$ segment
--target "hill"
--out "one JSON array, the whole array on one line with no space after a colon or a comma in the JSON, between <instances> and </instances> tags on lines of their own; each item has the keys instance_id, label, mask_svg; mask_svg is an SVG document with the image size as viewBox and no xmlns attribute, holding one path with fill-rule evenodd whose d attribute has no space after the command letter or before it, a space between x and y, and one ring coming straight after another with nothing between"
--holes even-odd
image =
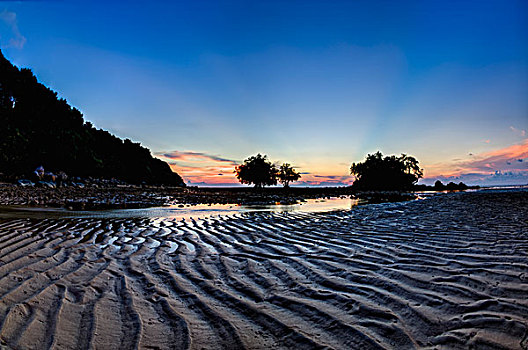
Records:
<instances>
[{"instance_id":1,"label":"hill","mask_svg":"<svg viewBox=\"0 0 528 350\"><path fill-rule=\"evenodd\" d=\"M113 178L135 183L162 184L184 186L184 182L178 174L173 172L167 163L153 157L148 149L127 139L123 140L102 129L97 129L89 122L84 121L82 113L69 105L66 100L57 98L57 93L38 82L30 69L19 69L8 61L0 51L0 173L9 176L21 176L29 173L42 164L46 170L63 171L71 176Z\"/></svg>"}]
</instances>

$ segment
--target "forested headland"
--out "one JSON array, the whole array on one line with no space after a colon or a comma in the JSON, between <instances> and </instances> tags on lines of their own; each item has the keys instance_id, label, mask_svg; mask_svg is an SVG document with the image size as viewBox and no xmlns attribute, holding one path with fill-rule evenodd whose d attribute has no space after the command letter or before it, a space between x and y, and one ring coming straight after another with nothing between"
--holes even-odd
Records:
<instances>
[{"instance_id":1,"label":"forested headland","mask_svg":"<svg viewBox=\"0 0 528 350\"><path fill-rule=\"evenodd\" d=\"M11 178L23 177L39 166L54 172L64 172L70 176L108 178L113 178L133 183L163 184L167 185L184 186L182 178L172 170L166 162L153 157L148 149L128 139L123 140L104 130L95 128L90 122L85 121L81 112L68 104L66 100L58 97L57 93L38 82L31 70L25 68L19 69L8 61L0 51L0 172L4 177Z\"/></svg>"}]
</instances>

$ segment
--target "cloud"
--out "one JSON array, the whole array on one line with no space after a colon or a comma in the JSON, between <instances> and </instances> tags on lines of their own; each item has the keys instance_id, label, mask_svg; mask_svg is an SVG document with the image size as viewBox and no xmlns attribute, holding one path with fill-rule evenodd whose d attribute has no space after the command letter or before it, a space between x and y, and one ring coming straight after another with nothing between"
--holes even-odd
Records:
<instances>
[{"instance_id":1,"label":"cloud","mask_svg":"<svg viewBox=\"0 0 528 350\"><path fill-rule=\"evenodd\" d=\"M528 138L520 143L488 152L477 154L472 154L464 159L457 158L448 163L425 165L425 178L419 182L431 184L438 179L444 182L462 182L473 185L508 185L528 183ZM241 163L240 161L204 152L175 150L168 152L159 152L155 155L168 162L172 169L182 176L189 185L204 186L241 186L234 174L235 167ZM305 168L300 170L301 178L291 186L348 186L352 184L354 179L351 175L335 174L316 174Z\"/></svg>"},{"instance_id":2,"label":"cloud","mask_svg":"<svg viewBox=\"0 0 528 350\"><path fill-rule=\"evenodd\" d=\"M522 129L518 129L513 126L510 126L510 130L515 134L518 136L525 137L526 137L526 131Z\"/></svg>"},{"instance_id":3,"label":"cloud","mask_svg":"<svg viewBox=\"0 0 528 350\"><path fill-rule=\"evenodd\" d=\"M239 163L236 161L205 153L200 152L186 151L183 152L179 151L174 151L166 153L160 152L156 154L176 161L197 162L209 161L228 162L232 163L235 165Z\"/></svg>"},{"instance_id":4,"label":"cloud","mask_svg":"<svg viewBox=\"0 0 528 350\"><path fill-rule=\"evenodd\" d=\"M473 160L460 163L459 166L466 172L488 173L489 171L502 170L500 171L508 170L527 171L526 166L516 164L513 161L521 159L528 158L528 139L526 139L519 144L514 145L475 156ZM513 168L506 167L511 164Z\"/></svg>"},{"instance_id":5,"label":"cloud","mask_svg":"<svg viewBox=\"0 0 528 350\"><path fill-rule=\"evenodd\" d=\"M526 161L528 158L528 138L520 143L485 153L472 155L471 159L447 163L434 164L429 166L425 166L426 171L423 183L430 183L437 179L448 181L462 181L471 184L489 185L508 184L525 184L528 180L528 166Z\"/></svg>"},{"instance_id":6,"label":"cloud","mask_svg":"<svg viewBox=\"0 0 528 350\"><path fill-rule=\"evenodd\" d=\"M238 162L234 160L202 152L188 151L157 152L156 156L168 162L173 170L183 177L186 182L190 185L217 186L221 185L226 186L231 186L239 184L234 174L234 169Z\"/></svg>"},{"instance_id":7,"label":"cloud","mask_svg":"<svg viewBox=\"0 0 528 350\"><path fill-rule=\"evenodd\" d=\"M18 27L17 17L16 13L4 9L0 14L0 47L5 48L12 47L20 49L24 46L27 40L21 33Z\"/></svg>"},{"instance_id":8,"label":"cloud","mask_svg":"<svg viewBox=\"0 0 528 350\"><path fill-rule=\"evenodd\" d=\"M236 178L234 171L235 167L241 163L239 161L204 152L190 151L176 151L166 152L157 152L155 155L168 163L174 171L181 175L189 185L198 186L236 186L240 184ZM295 182L292 186L346 186L351 185L353 180L351 176L334 175L324 175L314 174L308 171L300 171L301 177L300 181Z\"/></svg>"},{"instance_id":9,"label":"cloud","mask_svg":"<svg viewBox=\"0 0 528 350\"><path fill-rule=\"evenodd\" d=\"M325 187L347 186L351 185L354 179L350 176L336 175L321 175L313 174L309 172L303 172L301 180L296 182L291 186L307 186L320 187L327 186Z\"/></svg>"},{"instance_id":10,"label":"cloud","mask_svg":"<svg viewBox=\"0 0 528 350\"><path fill-rule=\"evenodd\" d=\"M492 173L483 174L479 173L468 173L452 176L440 176L433 179L426 179L420 183L433 184L437 179L444 183L453 182L457 183L462 182L473 185L490 186L519 185L523 185L528 184L528 171L521 172L507 171L505 172L498 170Z\"/></svg>"}]
</instances>

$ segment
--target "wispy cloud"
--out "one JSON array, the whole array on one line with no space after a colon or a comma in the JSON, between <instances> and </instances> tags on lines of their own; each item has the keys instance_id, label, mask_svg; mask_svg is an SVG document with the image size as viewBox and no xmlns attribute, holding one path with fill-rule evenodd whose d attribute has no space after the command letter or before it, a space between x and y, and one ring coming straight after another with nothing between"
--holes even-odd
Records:
<instances>
[{"instance_id":1,"label":"wispy cloud","mask_svg":"<svg viewBox=\"0 0 528 350\"><path fill-rule=\"evenodd\" d=\"M425 166L426 170L424 182L430 182L437 179L449 181L453 181L457 180L477 184L496 184L500 183L509 184L522 184L528 181L528 138L520 143L503 148L479 154L472 154L470 160L460 160L449 163L442 163Z\"/></svg>"},{"instance_id":2,"label":"wispy cloud","mask_svg":"<svg viewBox=\"0 0 528 350\"><path fill-rule=\"evenodd\" d=\"M510 126L510 130L515 134L518 136L525 137L526 137L526 130L522 129L515 128L514 126Z\"/></svg>"},{"instance_id":3,"label":"wispy cloud","mask_svg":"<svg viewBox=\"0 0 528 350\"><path fill-rule=\"evenodd\" d=\"M521 172L509 171L495 171L497 172L487 174L475 173L466 173L458 175L448 176L439 176L433 179L426 179L422 183L433 184L434 181L439 180L444 183L453 182L457 183L462 182L472 185L490 186L494 186L498 185L502 186L507 185L524 185L528 184L528 171Z\"/></svg>"},{"instance_id":4,"label":"wispy cloud","mask_svg":"<svg viewBox=\"0 0 528 350\"><path fill-rule=\"evenodd\" d=\"M159 152L155 155L168 162L172 169L183 177L186 182L190 185L234 185L239 183L234 175L234 169L238 162L234 160L202 152L188 151L172 151L170 152Z\"/></svg>"},{"instance_id":5,"label":"wispy cloud","mask_svg":"<svg viewBox=\"0 0 528 350\"><path fill-rule=\"evenodd\" d=\"M444 182L464 182L468 184L490 185L501 184L521 184L528 183L528 139L524 139L521 143L483 153L467 155L465 159L457 158L449 162L425 165L425 177L420 183L433 183L438 179ZM180 151L176 150L168 152L159 152L155 155L168 162L173 170L180 174L189 185L208 186L233 186L240 185L234 174L234 168L242 162L240 161L205 152L191 151ZM292 186L348 186L353 184L353 177L345 174L317 174L306 168L296 167L303 177Z\"/></svg>"},{"instance_id":6,"label":"wispy cloud","mask_svg":"<svg viewBox=\"0 0 528 350\"><path fill-rule=\"evenodd\" d=\"M327 186L331 187L340 186L348 186L352 184L353 180L352 176L332 175L319 175L313 174L309 172L301 172L302 178L298 181L291 185L294 186Z\"/></svg>"},{"instance_id":7,"label":"wispy cloud","mask_svg":"<svg viewBox=\"0 0 528 350\"><path fill-rule=\"evenodd\" d=\"M162 153L158 153L158 155L177 161L194 162L200 163L206 161L224 162L231 163L235 165L238 164L236 161L229 159L201 152L185 151L171 151L173 152Z\"/></svg>"},{"instance_id":8,"label":"wispy cloud","mask_svg":"<svg viewBox=\"0 0 528 350\"><path fill-rule=\"evenodd\" d=\"M235 177L234 168L242 162L240 161L203 152L191 151L176 151L166 152L157 152L156 156L168 162L172 169L182 176L189 185L206 186L228 186L241 185ZM334 175L321 175L315 174L309 171L303 171L300 167L296 167L302 176L300 181L294 183L293 186L346 186L351 185L353 180L351 176Z\"/></svg>"},{"instance_id":9,"label":"wispy cloud","mask_svg":"<svg viewBox=\"0 0 528 350\"><path fill-rule=\"evenodd\" d=\"M491 171L502 171L506 170L511 171L527 171L526 165L517 164L523 161L519 162L516 160L528 158L528 139L525 139L522 143L489 152L484 153L480 155L476 155L474 160L463 162L460 165L464 172L469 171L480 173L488 173Z\"/></svg>"},{"instance_id":10,"label":"wispy cloud","mask_svg":"<svg viewBox=\"0 0 528 350\"><path fill-rule=\"evenodd\" d=\"M0 14L0 43L2 48L12 47L20 49L24 46L27 40L21 33L18 27L17 17L16 13L4 9Z\"/></svg>"}]
</instances>

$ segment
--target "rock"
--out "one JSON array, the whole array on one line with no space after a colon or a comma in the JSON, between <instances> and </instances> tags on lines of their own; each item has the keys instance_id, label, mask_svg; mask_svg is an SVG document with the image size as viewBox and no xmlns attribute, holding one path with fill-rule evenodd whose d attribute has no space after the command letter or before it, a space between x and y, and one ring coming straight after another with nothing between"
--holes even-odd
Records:
<instances>
[{"instance_id":1,"label":"rock","mask_svg":"<svg viewBox=\"0 0 528 350\"><path fill-rule=\"evenodd\" d=\"M47 181L39 181L37 184L37 186L41 187L50 188L56 188L56 187L55 183Z\"/></svg>"},{"instance_id":2,"label":"rock","mask_svg":"<svg viewBox=\"0 0 528 350\"><path fill-rule=\"evenodd\" d=\"M20 179L22 180L18 180L18 184L23 187L33 187L35 185L32 181L25 179Z\"/></svg>"},{"instance_id":3,"label":"rock","mask_svg":"<svg viewBox=\"0 0 528 350\"><path fill-rule=\"evenodd\" d=\"M51 172L45 172L43 176L43 180L46 182L52 182L54 183L56 179L56 175Z\"/></svg>"}]
</instances>

